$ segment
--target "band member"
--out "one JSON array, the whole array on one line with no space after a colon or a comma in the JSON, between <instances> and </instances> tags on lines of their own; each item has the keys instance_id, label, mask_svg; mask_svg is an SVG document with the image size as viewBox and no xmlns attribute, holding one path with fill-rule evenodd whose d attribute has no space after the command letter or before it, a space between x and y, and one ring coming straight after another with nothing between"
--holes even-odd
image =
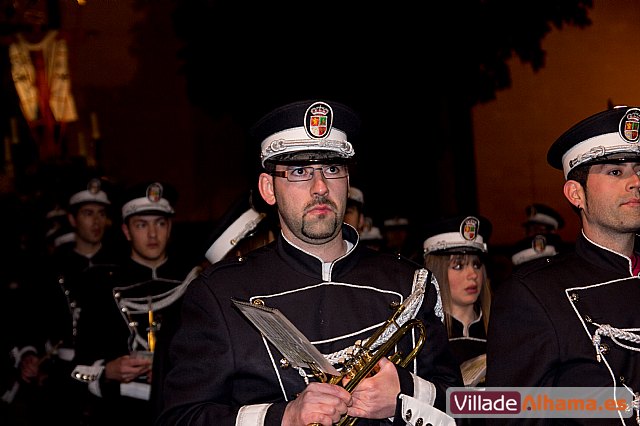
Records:
<instances>
[{"instance_id":1,"label":"band member","mask_svg":"<svg viewBox=\"0 0 640 426\"><path fill-rule=\"evenodd\" d=\"M486 263L488 250L488 240L492 231L492 224L488 219L478 215L455 215L430 224L424 244L425 266L433 271L440 285L445 321L452 350L462 369L465 385L475 385L484 379L483 369L465 369L473 364L463 364L476 357L479 364L484 364L483 359L486 355L487 330L490 310L491 292Z\"/></svg>"},{"instance_id":2,"label":"band member","mask_svg":"<svg viewBox=\"0 0 640 426\"><path fill-rule=\"evenodd\" d=\"M122 206L122 232L130 244L130 256L120 267L93 268L87 279L96 282L99 287L78 324L76 367L73 372L73 377L88 384L89 391L100 398L93 411L90 424L152 425L152 409L150 400L153 354L157 340L162 338L162 329L177 319L180 303L184 290L198 270L187 264L174 254L168 256L176 192L167 183L151 182L134 186L126 191L125 201Z\"/></svg>"},{"instance_id":3,"label":"band member","mask_svg":"<svg viewBox=\"0 0 640 426\"><path fill-rule=\"evenodd\" d=\"M354 158L354 146L359 120L353 111L341 104L321 101L302 101L283 106L268 114L254 126L252 133L260 145L262 171L258 178L259 193L266 203L277 208L281 229L274 241L239 258L217 261L192 282L185 293L180 323L169 349L169 365L163 381L162 409L156 425L331 425L347 415L372 425L410 422L414 424L453 424L453 420L445 414L445 392L448 387L462 385L461 373L450 352L435 278L430 271L411 261L364 247L353 228L343 223L349 188L349 164ZM392 307L407 302L401 324L415 317L425 326L428 342L404 368L382 356L374 376L362 379L351 393L341 385L328 383L313 373L313 368L279 366L283 356L234 305L233 298L278 309L314 346L335 369L342 369L355 342L367 340L394 312ZM412 328L396 345L408 355L420 332Z\"/></svg>"},{"instance_id":4,"label":"band member","mask_svg":"<svg viewBox=\"0 0 640 426\"><path fill-rule=\"evenodd\" d=\"M91 281L83 278L93 267L113 267L120 262L116 249L103 241L111 225L110 209L111 203L108 193L108 182L96 175L76 180L66 206L68 222L74 232L70 243L59 245L50 257L48 271L50 278L47 284L52 287L45 295L48 315L43 324L49 331L47 344L52 348L46 356L51 357L50 367L48 373L48 386L52 387L51 397L57 401L55 406L64 416L64 422L81 422L89 402L81 384L71 378L71 372L74 367L76 337L79 318L96 289Z\"/></svg>"},{"instance_id":5,"label":"band member","mask_svg":"<svg viewBox=\"0 0 640 426\"><path fill-rule=\"evenodd\" d=\"M640 151L639 147L640 107L619 107L597 113L577 123L558 138L549 149L547 159L551 166L563 171L565 179L563 194L581 219L582 230L577 237L574 251L530 261L520 266L496 292L494 296L488 334L486 386L491 387L610 387L612 399L629 398L637 415L640 386L640 351L639 340L640 268L637 233L640 228ZM616 419L601 419L602 424L636 424L637 416L618 411ZM590 423L594 418L575 419L574 424ZM552 424L555 419L538 419L540 424ZM514 419L514 424L522 424L522 419Z\"/></svg>"}]
</instances>

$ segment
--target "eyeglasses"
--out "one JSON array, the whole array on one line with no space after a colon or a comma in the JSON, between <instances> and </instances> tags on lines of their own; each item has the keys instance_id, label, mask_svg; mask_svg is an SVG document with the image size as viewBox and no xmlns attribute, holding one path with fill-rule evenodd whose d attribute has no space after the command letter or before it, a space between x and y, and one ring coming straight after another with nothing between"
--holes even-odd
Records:
<instances>
[{"instance_id":1,"label":"eyeglasses","mask_svg":"<svg viewBox=\"0 0 640 426\"><path fill-rule=\"evenodd\" d=\"M275 171L271 173L273 176L286 178L289 182L299 182L311 180L316 170L320 171L325 179L336 179L348 177L348 167L345 165L339 165L333 164L331 165L326 165L319 167L314 167L310 166L304 167L292 167L287 170L281 171Z\"/></svg>"}]
</instances>

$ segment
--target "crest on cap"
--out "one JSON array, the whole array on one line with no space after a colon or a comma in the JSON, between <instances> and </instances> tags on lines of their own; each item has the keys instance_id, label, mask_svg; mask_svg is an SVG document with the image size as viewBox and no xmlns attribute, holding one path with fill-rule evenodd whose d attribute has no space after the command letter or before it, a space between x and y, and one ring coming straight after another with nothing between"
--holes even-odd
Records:
<instances>
[{"instance_id":1,"label":"crest on cap","mask_svg":"<svg viewBox=\"0 0 640 426\"><path fill-rule=\"evenodd\" d=\"M95 177L90 179L83 189L75 193L69 198L68 205L73 206L86 203L95 203L107 205L111 204L106 193L103 189L103 183L101 179Z\"/></svg>"},{"instance_id":2,"label":"crest on cap","mask_svg":"<svg viewBox=\"0 0 640 426\"><path fill-rule=\"evenodd\" d=\"M429 237L424 241L423 246L425 255L432 253L442 255L457 253L465 254L469 253L473 254L484 253L488 252L487 242L492 230L492 226L489 220L481 216L469 215L461 215L447 218L436 223L432 223L428 228L428 233Z\"/></svg>"},{"instance_id":3,"label":"crest on cap","mask_svg":"<svg viewBox=\"0 0 640 426\"><path fill-rule=\"evenodd\" d=\"M348 162L354 155L355 151L348 137L352 137L357 133L360 126L360 120L354 111L342 104L335 102L313 100L296 102L282 106L272 111L260 119L251 129L252 136L259 140L261 148L260 154L262 166L267 162L276 163L294 163L332 161Z\"/></svg>"},{"instance_id":4,"label":"crest on cap","mask_svg":"<svg viewBox=\"0 0 640 426\"><path fill-rule=\"evenodd\" d=\"M159 202L162 198L163 191L163 187L160 183L156 182L151 184L147 187L146 194L147 199L152 202L155 203Z\"/></svg>"},{"instance_id":5,"label":"crest on cap","mask_svg":"<svg viewBox=\"0 0 640 426\"><path fill-rule=\"evenodd\" d=\"M566 179L571 170L580 165L587 164L614 162L637 161L640 157L640 107L618 106L590 116L576 124L559 137L552 145L547 154L547 161L552 167L563 170Z\"/></svg>"},{"instance_id":6,"label":"crest on cap","mask_svg":"<svg viewBox=\"0 0 640 426\"><path fill-rule=\"evenodd\" d=\"M532 237L526 237L516 243L513 249L511 258L513 265L517 265L537 259L550 257L558 254L559 246L561 242L560 238L555 234L544 235L539 234Z\"/></svg>"},{"instance_id":7,"label":"crest on cap","mask_svg":"<svg viewBox=\"0 0 640 426\"><path fill-rule=\"evenodd\" d=\"M619 132L621 137L626 141L630 143L637 142L639 138L640 116L640 109L636 108L630 108L622 118L619 125Z\"/></svg>"},{"instance_id":8,"label":"crest on cap","mask_svg":"<svg viewBox=\"0 0 640 426\"><path fill-rule=\"evenodd\" d=\"M333 112L330 106L323 102L316 102L310 106L305 114L305 129L310 138L324 138L330 131L332 126L333 116Z\"/></svg>"},{"instance_id":9,"label":"crest on cap","mask_svg":"<svg viewBox=\"0 0 640 426\"><path fill-rule=\"evenodd\" d=\"M88 189L89 193L94 194L94 195L99 193L101 189L101 182L98 178L94 178L89 181L89 182L87 186L87 191Z\"/></svg>"},{"instance_id":10,"label":"crest on cap","mask_svg":"<svg viewBox=\"0 0 640 426\"><path fill-rule=\"evenodd\" d=\"M542 235L537 235L533 238L532 242L532 246L533 250L537 253L543 253L547 245L547 241L545 237Z\"/></svg>"},{"instance_id":11,"label":"crest on cap","mask_svg":"<svg viewBox=\"0 0 640 426\"><path fill-rule=\"evenodd\" d=\"M175 189L169 184L164 185L159 182L146 182L132 186L128 189L122 209L122 215L123 219L135 214L155 214L167 216L173 216L175 213L172 204L177 197Z\"/></svg>"},{"instance_id":12,"label":"crest on cap","mask_svg":"<svg viewBox=\"0 0 640 426\"><path fill-rule=\"evenodd\" d=\"M475 241L479 225L479 220L476 218L471 216L466 218L465 218L461 224L460 228L460 232L464 240L469 241Z\"/></svg>"}]
</instances>

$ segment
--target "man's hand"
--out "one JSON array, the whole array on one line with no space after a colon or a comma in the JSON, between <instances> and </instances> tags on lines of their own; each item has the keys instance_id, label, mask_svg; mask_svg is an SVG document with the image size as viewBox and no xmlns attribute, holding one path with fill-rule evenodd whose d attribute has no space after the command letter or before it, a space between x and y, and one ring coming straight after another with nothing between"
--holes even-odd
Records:
<instances>
[{"instance_id":1,"label":"man's hand","mask_svg":"<svg viewBox=\"0 0 640 426\"><path fill-rule=\"evenodd\" d=\"M20 360L19 367L21 379L26 383L33 383L38 376L40 360L36 354L30 352L25 354L24 354Z\"/></svg>"},{"instance_id":2,"label":"man's hand","mask_svg":"<svg viewBox=\"0 0 640 426\"><path fill-rule=\"evenodd\" d=\"M325 383L310 383L300 395L288 404L285 410L282 423L283 426L306 426L310 424L319 424L325 426L330 426L338 421L347 413L348 407L351 403L351 395L343 388L337 385Z\"/></svg>"},{"instance_id":3,"label":"man's hand","mask_svg":"<svg viewBox=\"0 0 640 426\"><path fill-rule=\"evenodd\" d=\"M400 384L395 364L384 357L381 358L376 367L377 371L373 376L363 379L355 388L352 392L352 404L348 410L348 416L376 419L380 419L392 417L395 413L397 396L400 392Z\"/></svg>"},{"instance_id":4,"label":"man's hand","mask_svg":"<svg viewBox=\"0 0 640 426\"><path fill-rule=\"evenodd\" d=\"M132 357L128 355L124 355L111 361L106 364L105 369L106 378L112 380L124 383L129 383L141 375L150 373L152 364L150 359L139 357Z\"/></svg>"}]
</instances>

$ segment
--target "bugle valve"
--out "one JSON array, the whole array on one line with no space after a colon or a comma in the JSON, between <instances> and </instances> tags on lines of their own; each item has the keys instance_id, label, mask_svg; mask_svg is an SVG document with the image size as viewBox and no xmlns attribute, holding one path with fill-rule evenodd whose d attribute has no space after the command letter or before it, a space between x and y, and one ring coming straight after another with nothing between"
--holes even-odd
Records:
<instances>
[{"instance_id":1,"label":"bugle valve","mask_svg":"<svg viewBox=\"0 0 640 426\"><path fill-rule=\"evenodd\" d=\"M370 337L363 343L357 342L352 353L346 361L338 376L328 376L323 374L316 376L323 382L343 386L350 394L362 380L371 375L381 358L385 356L396 365L406 367L413 361L426 342L426 327L420 319L412 319L399 326L396 321L405 306L401 305L387 321ZM401 340L406 335L415 330L417 334L417 339L412 350L405 356L399 351L387 356ZM381 335L394 325L397 329L382 345L375 349L371 349ZM343 426L353 426L360 418L344 415L336 425ZM320 424L311 424L315 426Z\"/></svg>"}]
</instances>

